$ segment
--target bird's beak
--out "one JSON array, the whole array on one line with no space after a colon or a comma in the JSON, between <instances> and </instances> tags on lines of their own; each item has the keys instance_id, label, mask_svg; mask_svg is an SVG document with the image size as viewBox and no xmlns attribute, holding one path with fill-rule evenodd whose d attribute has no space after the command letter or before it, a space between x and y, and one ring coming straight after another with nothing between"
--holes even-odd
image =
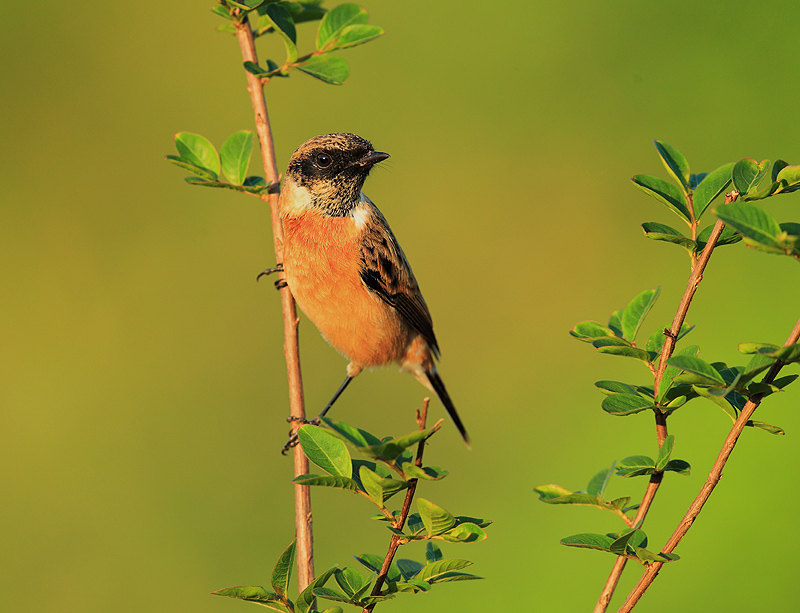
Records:
<instances>
[{"instance_id":1,"label":"bird's beak","mask_svg":"<svg viewBox=\"0 0 800 613\"><path fill-rule=\"evenodd\" d=\"M390 157L390 155L383 152L373 151L356 162L360 166L371 166L386 159Z\"/></svg>"}]
</instances>

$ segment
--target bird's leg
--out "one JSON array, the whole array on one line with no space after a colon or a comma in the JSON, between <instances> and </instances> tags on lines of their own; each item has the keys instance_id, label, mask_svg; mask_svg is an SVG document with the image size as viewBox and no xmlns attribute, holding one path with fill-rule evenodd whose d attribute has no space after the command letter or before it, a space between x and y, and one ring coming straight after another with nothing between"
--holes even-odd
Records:
<instances>
[{"instance_id":1,"label":"bird's leg","mask_svg":"<svg viewBox=\"0 0 800 613\"><path fill-rule=\"evenodd\" d=\"M286 420L291 422L298 421L308 424L315 425L319 425L322 417L324 417L352 380L353 378L349 373L332 398L318 416L311 420L307 420L291 416ZM282 453L284 456L289 449L297 445L299 441L296 431L289 439L282 449Z\"/></svg>"},{"instance_id":2,"label":"bird's leg","mask_svg":"<svg viewBox=\"0 0 800 613\"><path fill-rule=\"evenodd\" d=\"M275 268L268 268L263 271L257 275L257 282L263 276L267 276L271 274L279 272L283 272L283 263L277 263Z\"/></svg>"}]
</instances>

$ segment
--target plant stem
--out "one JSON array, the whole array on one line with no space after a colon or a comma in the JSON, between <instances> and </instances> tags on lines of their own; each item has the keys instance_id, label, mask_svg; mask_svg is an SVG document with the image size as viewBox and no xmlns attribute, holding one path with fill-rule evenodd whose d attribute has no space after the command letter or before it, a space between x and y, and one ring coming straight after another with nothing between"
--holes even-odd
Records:
<instances>
[{"instance_id":1,"label":"plant stem","mask_svg":"<svg viewBox=\"0 0 800 613\"><path fill-rule=\"evenodd\" d=\"M692 255L692 272L670 328L664 332L666 337L659 359L658 366L654 376L654 397L659 398L659 388L666 366L666 362L674 351L677 337L684 322L694 295L701 281L705 269L725 224L718 219L703 251L697 261ZM627 562L627 558L621 556L617 558L594 609L594 613L605 613ZM640 526L644 521L662 481L663 473L653 473L633 523L634 526ZM656 406L655 414L657 441L660 449L668 435L667 424L667 414ZM734 191L726 195L725 203L731 203L737 199L738 193ZM689 198L690 210L694 216L691 198ZM694 222L693 235L696 229L696 222Z\"/></svg>"},{"instance_id":2,"label":"plant stem","mask_svg":"<svg viewBox=\"0 0 800 613\"><path fill-rule=\"evenodd\" d=\"M389 547L370 596L378 596L388 574L390 566L398 548L404 538L394 533L391 538ZM411 479L399 516L396 521L392 522L392 527L398 530L402 530L407 519L418 481L417 479ZM417 411L417 423L420 430L425 430L428 408L430 400L427 396L423 401L422 409ZM416 466L421 467L425 442L425 438L418 444L415 462ZM374 609L375 604L364 607L362 613L369 613ZM442 419L436 424L435 428L441 424Z\"/></svg>"},{"instance_id":3,"label":"plant stem","mask_svg":"<svg viewBox=\"0 0 800 613\"><path fill-rule=\"evenodd\" d=\"M690 506L685 515L663 549L661 553L672 553L690 528L718 483L722 475L722 471L738 440L745 426L762 400L762 395L756 395L747 401L725 441L708 477L697 496ZM631 592L618 613L625 613L631 611L644 593L654 581L664 563L656 562L649 565L643 576ZM762 383L771 383L785 364L776 360L763 379ZM796 344L800 338L800 321L799 319L783 346Z\"/></svg>"},{"instance_id":4,"label":"plant stem","mask_svg":"<svg viewBox=\"0 0 800 613\"><path fill-rule=\"evenodd\" d=\"M270 208L276 262L282 262L283 246L283 231L278 208L280 178L277 169L271 129L262 82L258 77L245 71L248 89L255 118L256 130L260 146L265 178L271 185L269 192L260 197L268 203ZM305 418L304 402L299 352L298 319L295 303L289 288L284 285L280 292L284 327L284 352L287 370L290 411L292 418L292 433L295 433ZM312 516L309 486L295 485L295 502L298 582L300 592L314 580ZM232 14L243 60L258 64L253 34L247 16L240 17ZM299 444L294 449L294 477L309 473L309 463Z\"/></svg>"}]
</instances>

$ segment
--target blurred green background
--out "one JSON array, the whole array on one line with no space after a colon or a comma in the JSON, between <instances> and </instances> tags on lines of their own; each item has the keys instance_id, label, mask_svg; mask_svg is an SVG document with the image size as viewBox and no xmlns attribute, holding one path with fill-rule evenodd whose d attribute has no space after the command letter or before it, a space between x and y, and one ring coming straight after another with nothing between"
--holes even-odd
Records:
<instances>
[{"instance_id":1,"label":"blurred green background","mask_svg":"<svg viewBox=\"0 0 800 613\"><path fill-rule=\"evenodd\" d=\"M800 160L796 113L800 86L793 75L800 48L796 2L450 2L368 0L371 21L387 30L380 40L343 53L352 68L350 81L337 89L300 74L268 85L267 94L281 169L296 146L317 133L352 130L393 155L372 174L365 190L391 221L424 290L443 351L441 372L474 440L468 453L450 423L433 440L425 458L452 471L447 479L420 492L454 512L493 518L489 540L473 546L445 545L445 556L470 558L485 581L450 584L380 606L383 611L590 611L614 561L608 554L564 548L557 539L575 533L620 530L614 516L586 508L555 508L538 502L531 488L546 482L580 490L597 470L629 454L656 454L654 424L645 414L619 420L603 414L594 380L648 381L646 370L632 361L598 355L566 334L577 320L605 318L646 287L664 288L643 334L669 323L689 272L683 250L643 238L642 221L675 222L674 216L631 186L631 174L665 175L650 138L677 145L698 173L744 157ZM273 263L267 209L257 199L185 185L182 171L162 161L177 130L200 132L216 143L253 123L236 39L216 32L211 2L7 3L0 27L2 301L0 305L1 611L245 612L253 606L208 595L229 585L265 583L274 560L293 537L291 462L278 452L286 437L287 400L278 295L255 274ZM683 560L667 567L640 605L642 611L789 610L796 604L800 534L797 528L798 388L759 409L760 419L785 427L785 438L747 429L714 496L678 551ZM715 255L689 317L706 359L743 363L735 347L740 340L782 343L798 316L798 263L736 246ZM692 462L693 475L668 477L645 526L655 550L670 534L707 474L731 422L713 405L698 400L670 420L677 456ZM336 407L335 417L382 435L409 432L424 391L412 378L390 369L363 374ZM389 538L362 501L339 492L315 491L316 565L351 564L351 554L384 551ZM304 320L300 339L309 410L323 405L343 377L345 363ZM769 199L767 207L781 221L797 221L800 195ZM612 480L609 494L641 496L645 479ZM641 572L630 564L613 605L618 605ZM283 58L278 39L262 44L259 57ZM299 26L300 51L311 46L316 25ZM402 550L403 557L423 557L418 544Z\"/></svg>"}]
</instances>

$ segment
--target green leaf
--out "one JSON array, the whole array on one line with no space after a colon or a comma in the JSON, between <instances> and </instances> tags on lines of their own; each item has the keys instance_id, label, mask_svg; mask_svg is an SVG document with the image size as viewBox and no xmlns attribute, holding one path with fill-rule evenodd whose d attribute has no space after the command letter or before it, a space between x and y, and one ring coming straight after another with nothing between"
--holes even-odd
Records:
<instances>
[{"instance_id":1,"label":"green leaf","mask_svg":"<svg viewBox=\"0 0 800 613\"><path fill-rule=\"evenodd\" d=\"M672 435L668 435L660 446L658 456L656 460L656 471L664 471L670 459L673 450L675 437Z\"/></svg>"},{"instance_id":2,"label":"green leaf","mask_svg":"<svg viewBox=\"0 0 800 613\"><path fill-rule=\"evenodd\" d=\"M226 4L239 8L245 11L252 11L265 2L265 0L225 0Z\"/></svg>"},{"instance_id":3,"label":"green leaf","mask_svg":"<svg viewBox=\"0 0 800 613\"><path fill-rule=\"evenodd\" d=\"M271 585L276 594L285 598L287 594L289 582L291 578L292 570L294 564L296 548L296 538L283 552L274 566L271 579Z\"/></svg>"},{"instance_id":4,"label":"green leaf","mask_svg":"<svg viewBox=\"0 0 800 613\"><path fill-rule=\"evenodd\" d=\"M613 331L615 336L622 338L623 335L621 327L621 322L623 311L621 308L611 313L607 327Z\"/></svg>"},{"instance_id":5,"label":"green leaf","mask_svg":"<svg viewBox=\"0 0 800 613\"><path fill-rule=\"evenodd\" d=\"M344 83L349 76L349 68L347 62L343 59L337 56L329 55L316 55L304 62L296 65L297 68L303 72L324 82L335 85L340 85Z\"/></svg>"},{"instance_id":6,"label":"green leaf","mask_svg":"<svg viewBox=\"0 0 800 613\"><path fill-rule=\"evenodd\" d=\"M359 475L361 467L365 466L382 478L392 478L392 474L386 466L380 463L358 459L353 459L352 462L353 471L352 478L357 481L359 481Z\"/></svg>"},{"instance_id":7,"label":"green leaf","mask_svg":"<svg viewBox=\"0 0 800 613\"><path fill-rule=\"evenodd\" d=\"M610 551L610 546L615 540L605 535L588 533L582 533L560 539L560 543L567 546L592 549L604 551Z\"/></svg>"},{"instance_id":8,"label":"green leaf","mask_svg":"<svg viewBox=\"0 0 800 613\"><path fill-rule=\"evenodd\" d=\"M484 540L488 537L487 533L477 524L469 522L464 522L457 525L446 532L442 533L439 537L448 542L476 542Z\"/></svg>"},{"instance_id":9,"label":"green leaf","mask_svg":"<svg viewBox=\"0 0 800 613\"><path fill-rule=\"evenodd\" d=\"M632 347L626 344L624 345L598 345L596 340L593 344L595 345L599 353L629 357L636 359L648 364L657 358L657 356L641 349Z\"/></svg>"},{"instance_id":10,"label":"green leaf","mask_svg":"<svg viewBox=\"0 0 800 613\"><path fill-rule=\"evenodd\" d=\"M642 226L647 238L654 240L676 244L686 249L693 254L696 246L695 241L685 236L673 228L664 224L653 222L644 222Z\"/></svg>"},{"instance_id":11,"label":"green leaf","mask_svg":"<svg viewBox=\"0 0 800 613\"><path fill-rule=\"evenodd\" d=\"M634 183L638 188L659 201L665 205L689 225L691 225L691 217L681 190L665 180L645 175L637 175L631 178Z\"/></svg>"},{"instance_id":12,"label":"green leaf","mask_svg":"<svg viewBox=\"0 0 800 613\"><path fill-rule=\"evenodd\" d=\"M311 461L324 470L332 475L350 478L352 473L351 457L345 443L323 429L313 425L307 424L300 427L298 434L300 443L305 453Z\"/></svg>"},{"instance_id":13,"label":"green leaf","mask_svg":"<svg viewBox=\"0 0 800 613\"><path fill-rule=\"evenodd\" d=\"M292 63L296 62L298 58L298 52L296 44L297 37L295 24L291 14L285 6L279 3L271 3L267 5L262 17L269 22L282 39L286 48L287 56L287 62Z\"/></svg>"},{"instance_id":14,"label":"green leaf","mask_svg":"<svg viewBox=\"0 0 800 613\"><path fill-rule=\"evenodd\" d=\"M773 352L768 352L767 355L778 359L785 363L792 363L800 361L800 344L795 344L782 347ZM763 351L759 351L759 353L766 353Z\"/></svg>"},{"instance_id":15,"label":"green leaf","mask_svg":"<svg viewBox=\"0 0 800 613\"><path fill-rule=\"evenodd\" d=\"M316 40L316 46L317 50L321 50L329 48L348 26L360 24L366 24L368 20L368 15L365 9L355 4L342 4L328 11L322 19L319 25Z\"/></svg>"},{"instance_id":16,"label":"green leaf","mask_svg":"<svg viewBox=\"0 0 800 613\"><path fill-rule=\"evenodd\" d=\"M586 490L589 495L602 497L604 493L614 469L615 462L609 468L605 468L599 472L590 480Z\"/></svg>"},{"instance_id":17,"label":"green leaf","mask_svg":"<svg viewBox=\"0 0 800 613\"><path fill-rule=\"evenodd\" d=\"M590 506L605 510L608 510L619 514L619 511L613 503L604 501L600 497L581 492L573 492L561 486L553 484L536 486L533 491L538 494L540 501L549 504L586 506Z\"/></svg>"},{"instance_id":18,"label":"green leaf","mask_svg":"<svg viewBox=\"0 0 800 613\"><path fill-rule=\"evenodd\" d=\"M404 463L401 468L406 479L439 480L448 475L448 471L445 470L438 467L426 466L421 468L412 463Z\"/></svg>"},{"instance_id":19,"label":"green leaf","mask_svg":"<svg viewBox=\"0 0 800 613\"><path fill-rule=\"evenodd\" d=\"M209 181L215 181L216 177L213 173L191 163L178 156L170 155L166 155L165 160L169 161L177 166L182 168L197 175L204 180Z\"/></svg>"},{"instance_id":20,"label":"green leaf","mask_svg":"<svg viewBox=\"0 0 800 613\"><path fill-rule=\"evenodd\" d=\"M215 14L228 20L232 19L228 10L224 7L220 5L215 5L210 11Z\"/></svg>"},{"instance_id":21,"label":"green leaf","mask_svg":"<svg viewBox=\"0 0 800 613\"><path fill-rule=\"evenodd\" d=\"M301 23L318 20L322 18L326 13L326 9L323 8L316 3L309 2L307 3L291 3L302 7L302 12L295 14L293 12L293 17L296 24Z\"/></svg>"},{"instance_id":22,"label":"green leaf","mask_svg":"<svg viewBox=\"0 0 800 613\"><path fill-rule=\"evenodd\" d=\"M710 173L706 172L705 173L691 174L690 173L689 186L691 190L695 190L697 187Z\"/></svg>"},{"instance_id":23,"label":"green leaf","mask_svg":"<svg viewBox=\"0 0 800 613\"><path fill-rule=\"evenodd\" d=\"M785 184L786 186L781 189L782 192L795 191L800 184L800 165L789 165L781 160L778 160L785 165L781 166L774 180ZM778 163L777 161L774 167L777 167Z\"/></svg>"},{"instance_id":24,"label":"green leaf","mask_svg":"<svg viewBox=\"0 0 800 613\"><path fill-rule=\"evenodd\" d=\"M668 553L655 553L643 548L635 548L635 554L637 558L646 563L651 562L660 562L667 563L665 562L675 561L680 559L679 555Z\"/></svg>"},{"instance_id":25,"label":"green leaf","mask_svg":"<svg viewBox=\"0 0 800 613\"><path fill-rule=\"evenodd\" d=\"M716 243L715 247L738 243L742 240L742 236L731 226L725 225ZM710 225L701 230L697 237L697 252L699 253L704 250L713 230L713 225Z\"/></svg>"},{"instance_id":26,"label":"green leaf","mask_svg":"<svg viewBox=\"0 0 800 613\"><path fill-rule=\"evenodd\" d=\"M358 448L382 444L379 438L365 430L351 426L342 422L337 422L323 416L322 420L332 431L345 441L349 442Z\"/></svg>"},{"instance_id":27,"label":"green leaf","mask_svg":"<svg viewBox=\"0 0 800 613\"><path fill-rule=\"evenodd\" d=\"M660 287L646 290L637 295L625 308L622 317L622 328L624 335L629 341L634 342L639 329L645 318L660 294Z\"/></svg>"},{"instance_id":28,"label":"green leaf","mask_svg":"<svg viewBox=\"0 0 800 613\"><path fill-rule=\"evenodd\" d=\"M658 356L661 352L666 338L663 330L656 330L651 334L646 343L645 347L648 352Z\"/></svg>"},{"instance_id":29,"label":"green leaf","mask_svg":"<svg viewBox=\"0 0 800 613\"><path fill-rule=\"evenodd\" d=\"M339 602L350 603L350 596L331 588L321 587L313 589L313 595L319 598L322 598Z\"/></svg>"},{"instance_id":30,"label":"green leaf","mask_svg":"<svg viewBox=\"0 0 800 613\"><path fill-rule=\"evenodd\" d=\"M417 507L428 536L436 536L446 532L455 525L456 521L454 516L441 507L423 498L419 498L417 502Z\"/></svg>"},{"instance_id":31,"label":"green leaf","mask_svg":"<svg viewBox=\"0 0 800 613\"><path fill-rule=\"evenodd\" d=\"M646 541L646 537L643 531L639 530L625 530L621 536L613 541L609 547L610 552L621 556L634 554L635 552L633 545L629 545L629 541L639 542Z\"/></svg>"},{"instance_id":32,"label":"green leaf","mask_svg":"<svg viewBox=\"0 0 800 613\"><path fill-rule=\"evenodd\" d=\"M426 545L426 559L428 563L434 562L442 559L443 556L440 547L436 544L429 541Z\"/></svg>"},{"instance_id":33,"label":"green leaf","mask_svg":"<svg viewBox=\"0 0 800 613\"><path fill-rule=\"evenodd\" d=\"M679 474L689 476L691 471L691 468L689 463L683 460L675 459L676 460L671 460L664 466L663 471L666 472L676 472Z\"/></svg>"},{"instance_id":34,"label":"green leaf","mask_svg":"<svg viewBox=\"0 0 800 613\"><path fill-rule=\"evenodd\" d=\"M363 24L356 24L345 27L333 43L332 49L343 49L352 47L369 42L383 35L384 31L381 27Z\"/></svg>"},{"instance_id":35,"label":"green leaf","mask_svg":"<svg viewBox=\"0 0 800 613\"><path fill-rule=\"evenodd\" d=\"M363 454L373 458L378 458L388 462L392 462L398 459L406 450L431 436L436 431L432 428L421 431L416 431L408 435L398 438L389 439L377 445L372 445L365 447L359 449Z\"/></svg>"},{"instance_id":36,"label":"green leaf","mask_svg":"<svg viewBox=\"0 0 800 613\"><path fill-rule=\"evenodd\" d=\"M743 200L748 201L758 200L763 199L772 195L778 192L782 185L781 183L777 182L769 183L768 186L761 190L752 191L748 194L742 197Z\"/></svg>"},{"instance_id":37,"label":"green leaf","mask_svg":"<svg viewBox=\"0 0 800 613\"><path fill-rule=\"evenodd\" d=\"M781 228L775 219L760 207L743 202L738 201L733 203L717 207L716 212L719 218L732 226L746 238L757 243L773 247L778 247L776 236L781 233Z\"/></svg>"},{"instance_id":38,"label":"green leaf","mask_svg":"<svg viewBox=\"0 0 800 613\"><path fill-rule=\"evenodd\" d=\"M361 466L359 472L360 480L371 500L381 508L385 507L384 502L397 493L409 487L409 482L388 478L381 478L366 466Z\"/></svg>"},{"instance_id":39,"label":"green leaf","mask_svg":"<svg viewBox=\"0 0 800 613\"><path fill-rule=\"evenodd\" d=\"M770 160L763 160L760 164L754 159L743 159L735 163L732 172L732 179L735 189L743 196L756 189L758 185L767 173L770 164Z\"/></svg>"},{"instance_id":40,"label":"green leaf","mask_svg":"<svg viewBox=\"0 0 800 613\"><path fill-rule=\"evenodd\" d=\"M613 381L604 381L595 382L595 386L602 392L607 395L621 393L634 394L638 394L636 386L624 383Z\"/></svg>"},{"instance_id":41,"label":"green leaf","mask_svg":"<svg viewBox=\"0 0 800 613\"><path fill-rule=\"evenodd\" d=\"M668 366L672 366L697 375L710 384L715 384L725 386L726 383L718 371L709 364L700 358L687 355L676 355L666 361Z\"/></svg>"},{"instance_id":42,"label":"green leaf","mask_svg":"<svg viewBox=\"0 0 800 613\"><path fill-rule=\"evenodd\" d=\"M351 597L362 588L366 584L371 583L361 573L354 569L349 567L341 569L335 569L334 574L334 579L339 586L347 595Z\"/></svg>"},{"instance_id":43,"label":"green leaf","mask_svg":"<svg viewBox=\"0 0 800 613\"><path fill-rule=\"evenodd\" d=\"M746 354L768 353L772 353L780 349L779 345L767 343L759 343L746 342L738 344L738 349L741 353Z\"/></svg>"},{"instance_id":44,"label":"green leaf","mask_svg":"<svg viewBox=\"0 0 800 613\"><path fill-rule=\"evenodd\" d=\"M397 559L396 562L398 568L406 581L415 577L424 566L423 564L414 560L406 559Z\"/></svg>"},{"instance_id":45,"label":"green leaf","mask_svg":"<svg viewBox=\"0 0 800 613\"><path fill-rule=\"evenodd\" d=\"M617 416L625 416L634 414L649 409L655 409L653 401L636 394L620 393L609 395L603 400L602 405L603 410L612 415Z\"/></svg>"},{"instance_id":46,"label":"green leaf","mask_svg":"<svg viewBox=\"0 0 800 613\"><path fill-rule=\"evenodd\" d=\"M263 69L253 62L251 61L247 61L242 64L246 71L250 73L260 77L264 75L268 74L269 71Z\"/></svg>"},{"instance_id":47,"label":"green leaf","mask_svg":"<svg viewBox=\"0 0 800 613\"><path fill-rule=\"evenodd\" d=\"M237 586L218 590L211 593L214 595L225 596L252 602L256 603L276 611L284 613L291 613L292 610L285 605L276 595L258 586Z\"/></svg>"},{"instance_id":48,"label":"green leaf","mask_svg":"<svg viewBox=\"0 0 800 613\"><path fill-rule=\"evenodd\" d=\"M749 420L746 424L746 426L755 427L755 428L764 430L772 434L779 435L785 435L785 432L782 428L768 424L764 422L752 420Z\"/></svg>"},{"instance_id":49,"label":"green leaf","mask_svg":"<svg viewBox=\"0 0 800 613\"><path fill-rule=\"evenodd\" d=\"M598 338L615 337L615 333L609 328L607 328L596 322L592 321L584 321L576 324L570 332L570 335L579 340L586 342L590 342Z\"/></svg>"},{"instance_id":50,"label":"green leaf","mask_svg":"<svg viewBox=\"0 0 800 613\"><path fill-rule=\"evenodd\" d=\"M298 476L291 482L299 485L318 486L331 487L356 492L362 491L357 481L351 478L340 476L308 474Z\"/></svg>"},{"instance_id":51,"label":"green leaf","mask_svg":"<svg viewBox=\"0 0 800 613\"><path fill-rule=\"evenodd\" d=\"M773 182L777 181L778 174L781 170L789 165L787 162L781 159L777 159L774 163L772 167L771 174L771 181Z\"/></svg>"},{"instance_id":52,"label":"green leaf","mask_svg":"<svg viewBox=\"0 0 800 613\"><path fill-rule=\"evenodd\" d=\"M228 138L222 146L220 152L222 170L230 182L236 185L242 185L246 177L254 142L254 133L247 130L243 130L235 133Z\"/></svg>"},{"instance_id":53,"label":"green leaf","mask_svg":"<svg viewBox=\"0 0 800 613\"><path fill-rule=\"evenodd\" d=\"M180 156L183 161L206 170L212 175L215 181L220 174L220 162L218 153L210 141L201 135L188 132L180 132L174 135L174 143Z\"/></svg>"},{"instance_id":54,"label":"green leaf","mask_svg":"<svg viewBox=\"0 0 800 613\"><path fill-rule=\"evenodd\" d=\"M731 182L731 175L734 164L730 163L721 166L706 176L696 188L693 197L693 204L696 218L699 219L708 207L719 195L723 194L728 186Z\"/></svg>"},{"instance_id":55,"label":"green leaf","mask_svg":"<svg viewBox=\"0 0 800 613\"><path fill-rule=\"evenodd\" d=\"M367 553L360 556L353 556L357 561L370 570L376 573L380 573L381 568L383 563L383 559L373 554L369 554Z\"/></svg>"},{"instance_id":56,"label":"green leaf","mask_svg":"<svg viewBox=\"0 0 800 613\"><path fill-rule=\"evenodd\" d=\"M322 587L333 574L337 567L333 567L321 574L304 589L298 596L295 605L295 611L298 613L307 613L310 611L315 599L314 593L315 589Z\"/></svg>"},{"instance_id":57,"label":"green leaf","mask_svg":"<svg viewBox=\"0 0 800 613\"><path fill-rule=\"evenodd\" d=\"M689 166L685 158L677 149L670 145L654 139L654 143L661 158L662 162L669 173L678 183L682 188L684 192L688 194L689 188L689 179L690 177Z\"/></svg>"},{"instance_id":58,"label":"green leaf","mask_svg":"<svg viewBox=\"0 0 800 613\"><path fill-rule=\"evenodd\" d=\"M653 474L656 469L654 460L648 456L638 455L627 457L620 461L617 466L616 475L624 477L630 477Z\"/></svg>"},{"instance_id":59,"label":"green leaf","mask_svg":"<svg viewBox=\"0 0 800 613\"><path fill-rule=\"evenodd\" d=\"M670 366L668 361L659 386L659 393L658 402L661 403L666 397L673 385L674 378L683 370L679 368ZM699 347L695 345L690 345L673 355L673 357L680 356L685 356L696 357L699 353Z\"/></svg>"},{"instance_id":60,"label":"green leaf","mask_svg":"<svg viewBox=\"0 0 800 613\"><path fill-rule=\"evenodd\" d=\"M374 472L365 466L361 466L359 473L359 479L370 499L381 508L384 508L384 494L381 485L381 478Z\"/></svg>"},{"instance_id":61,"label":"green leaf","mask_svg":"<svg viewBox=\"0 0 800 613\"><path fill-rule=\"evenodd\" d=\"M457 581L468 580L472 580L483 579L483 577L478 576L466 573L453 571L441 574L432 582L439 583Z\"/></svg>"},{"instance_id":62,"label":"green leaf","mask_svg":"<svg viewBox=\"0 0 800 613\"><path fill-rule=\"evenodd\" d=\"M428 564L421 569L415 577L415 579L426 581L430 583L435 583L437 578L448 573L462 569L473 564L470 561L457 559L446 559L436 561Z\"/></svg>"}]
</instances>

